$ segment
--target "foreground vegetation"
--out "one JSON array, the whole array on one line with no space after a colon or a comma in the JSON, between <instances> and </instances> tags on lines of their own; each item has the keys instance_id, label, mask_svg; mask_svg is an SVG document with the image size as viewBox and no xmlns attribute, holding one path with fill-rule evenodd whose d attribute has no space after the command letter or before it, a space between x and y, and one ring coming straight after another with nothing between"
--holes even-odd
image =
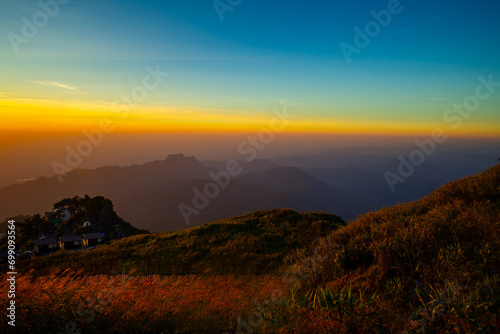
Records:
<instances>
[{"instance_id":1,"label":"foreground vegetation","mask_svg":"<svg viewBox=\"0 0 500 334\"><path fill-rule=\"evenodd\" d=\"M74 322L85 333L118 333L127 327L138 333L222 333L226 332L305 333L500 333L500 165L478 175L447 184L421 200L365 214L353 223L346 225L340 222L336 228L322 215L308 214L309 220L290 210L276 210L217 222L180 232L131 237L103 248L101 254L93 260L84 253L69 257L65 254L29 262L20 279L18 323L25 325L20 332L46 332L63 328L69 322ZM94 276L78 271L39 273L44 267L72 267L67 259L84 261L86 270L102 269L101 257L106 261L115 261L129 269L138 268L128 276ZM171 268L183 268L176 273L196 273L200 275L177 276L137 275L152 271L159 262L171 257L177 258ZM268 275L243 275L247 267L258 273L273 273ZM317 236L325 234L326 225L333 231L325 238L318 240ZM205 244L214 253L202 253ZM6 290L6 283L3 277L0 286ZM312 221L316 228L306 228ZM223 273L238 273L229 277ZM27 268L38 268L30 273ZM191 254L194 249L201 254ZM6 301L5 293L0 299Z\"/></svg>"},{"instance_id":2,"label":"foreground vegetation","mask_svg":"<svg viewBox=\"0 0 500 334\"><path fill-rule=\"evenodd\" d=\"M364 323L365 329L386 331L410 329L433 333L454 332L464 333L475 332L499 332L500 325L500 164L480 174L444 185L424 199L365 214L353 223L334 232L328 238L328 243L333 249L321 249L319 253L304 255L294 267L295 272L303 277L297 287L304 296L321 294L322 289L328 288L335 297L351 283L355 291L364 291L368 294L376 293L375 309L359 312L349 313L344 323L349 323L353 319L358 319L348 331L359 331L359 322L369 316ZM316 304L313 308L313 315L321 308ZM293 314L289 320L297 319L297 325L300 318ZM390 314L390 319L384 318L384 313ZM314 275L303 275L314 270Z\"/></svg>"},{"instance_id":3,"label":"foreground vegetation","mask_svg":"<svg viewBox=\"0 0 500 334\"><path fill-rule=\"evenodd\" d=\"M18 277L18 296L16 333L54 333L67 332L69 327L72 333L77 333L79 328L84 333L188 333L200 331L217 332L234 328L239 314L251 308L252 298L265 298L281 283L275 278L264 276L241 277L219 276L168 276L100 275L96 276L82 275L82 272L67 271L63 273L54 271L45 276L35 278L30 273Z\"/></svg>"}]
</instances>

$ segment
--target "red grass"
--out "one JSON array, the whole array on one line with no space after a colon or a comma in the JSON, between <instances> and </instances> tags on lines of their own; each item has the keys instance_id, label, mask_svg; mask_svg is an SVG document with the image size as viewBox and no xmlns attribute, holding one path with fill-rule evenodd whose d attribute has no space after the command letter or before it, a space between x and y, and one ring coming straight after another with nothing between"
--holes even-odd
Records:
<instances>
[{"instance_id":1,"label":"red grass","mask_svg":"<svg viewBox=\"0 0 500 334\"><path fill-rule=\"evenodd\" d=\"M234 330L239 315L246 316L252 308L252 301L268 299L274 289L280 288L282 283L279 278L270 276L235 277L227 276L171 276L167 277L153 276L86 276L79 273L66 271L63 275L56 272L35 279L30 273L17 276L17 333L54 332L63 332L66 324L73 322L85 333L116 332L129 331L140 332L146 330L169 333L174 329L180 332ZM7 287L4 276L0 284L2 291L6 291ZM0 298L3 304L7 302L7 294L2 294Z\"/></svg>"}]
</instances>

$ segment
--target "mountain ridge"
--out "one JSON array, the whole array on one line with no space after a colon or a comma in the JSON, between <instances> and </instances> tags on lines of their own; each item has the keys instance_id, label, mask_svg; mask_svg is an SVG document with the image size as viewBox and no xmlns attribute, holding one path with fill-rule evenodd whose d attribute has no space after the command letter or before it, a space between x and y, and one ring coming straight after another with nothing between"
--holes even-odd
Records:
<instances>
[{"instance_id":1,"label":"mountain ridge","mask_svg":"<svg viewBox=\"0 0 500 334\"><path fill-rule=\"evenodd\" d=\"M186 227L186 222L179 209L180 204L192 205L196 189L203 190L207 183L211 181L210 172L219 172L213 167L205 166L195 158L179 154L168 156L165 160L124 167L110 166L101 167L93 170L75 170L66 175L60 184L55 177L50 178L42 177L21 185L12 185L0 190L0 213L5 217L21 214L33 214L48 210L54 202L61 198L86 195L112 198L116 208L121 217L138 227L158 232L165 230L181 229ZM268 171L281 168L262 159L250 165L254 171L266 169L258 173L264 173L252 178L252 172L230 180L228 188L221 189L218 196L210 201L209 206L190 218L189 224L194 225L228 216L245 214L258 210L286 207L301 211L323 211L334 212L348 219L355 218L355 213L344 201L345 196L337 195L338 190L299 170L295 170L298 174L288 176L289 182L283 180L280 186L270 189L268 185L275 184L277 179L283 178L283 174ZM260 178L267 181L263 183L255 181ZM28 205L31 209L25 210Z\"/></svg>"}]
</instances>

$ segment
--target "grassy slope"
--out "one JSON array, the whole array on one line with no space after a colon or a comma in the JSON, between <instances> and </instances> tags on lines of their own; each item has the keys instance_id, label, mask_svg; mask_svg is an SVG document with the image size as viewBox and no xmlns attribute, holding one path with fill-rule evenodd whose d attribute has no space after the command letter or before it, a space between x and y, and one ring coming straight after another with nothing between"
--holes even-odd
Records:
<instances>
[{"instance_id":1,"label":"grassy slope","mask_svg":"<svg viewBox=\"0 0 500 334\"><path fill-rule=\"evenodd\" d=\"M113 269L125 267L127 271L131 268L135 268L138 274L252 274L269 273L277 270L293 251L307 247L319 236L323 236L346 223L335 215L318 213L300 213L285 209L259 211L248 215L221 220L181 231L139 235L126 238L96 249L78 252L61 251L53 255L18 263L24 272L32 268L40 275L54 267L62 269L70 268L75 269L84 268L87 273L110 273Z\"/></svg>"},{"instance_id":2,"label":"grassy slope","mask_svg":"<svg viewBox=\"0 0 500 334\"><path fill-rule=\"evenodd\" d=\"M320 279L324 282L329 282L347 274L355 274L358 280L365 280L379 287L385 284L388 280L399 279L405 282L422 281L439 282L456 278L464 283L477 280L487 275L498 274L500 266L500 164L478 175L446 184L424 199L365 214L351 224L336 231L329 236L331 242L338 245L333 255L328 257L324 264L325 269Z\"/></svg>"},{"instance_id":3,"label":"grassy slope","mask_svg":"<svg viewBox=\"0 0 500 334\"><path fill-rule=\"evenodd\" d=\"M486 331L495 334L500 328L500 164L477 175L446 184L421 200L392 207L365 214L352 223L333 232L328 238L331 249L322 249L318 262L318 255L304 259L315 260L318 266L314 274L303 275L311 271L302 263L309 263L301 258L294 267L294 271L306 278L300 280L301 291L308 296L305 303L300 304L297 311L282 310L283 324L290 329L303 323L306 316L317 317L318 323L327 324L334 318L338 327L349 332L369 331L398 332L402 327L410 332L425 329L430 333ZM323 311L332 309L334 303L326 303L320 289L330 288L334 296L351 284L355 290L378 293L374 304L361 312L351 307L342 319L325 315ZM426 288L419 291L421 299L415 294L417 280ZM313 306L314 295L318 295L323 303L318 306ZM358 323L364 323L365 328L360 327Z\"/></svg>"}]
</instances>

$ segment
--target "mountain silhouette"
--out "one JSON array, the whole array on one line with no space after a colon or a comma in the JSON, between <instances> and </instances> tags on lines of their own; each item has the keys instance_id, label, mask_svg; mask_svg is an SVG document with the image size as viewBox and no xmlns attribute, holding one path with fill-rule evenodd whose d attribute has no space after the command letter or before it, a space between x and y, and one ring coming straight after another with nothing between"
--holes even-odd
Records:
<instances>
[{"instance_id":1,"label":"mountain silhouette","mask_svg":"<svg viewBox=\"0 0 500 334\"><path fill-rule=\"evenodd\" d=\"M34 214L50 210L53 203L61 198L77 196L103 196L113 199L117 213L135 226L157 232L167 230L176 230L200 224L207 221L279 207L288 207L295 210L306 211L322 211L335 213L345 219L355 219L356 212L350 207L348 194L333 186L329 185L294 167L280 167L274 168L276 164L262 160L242 165L241 176L232 180L226 188L220 190L218 196L210 199L206 208L190 216L187 224L178 206L182 203L194 208L195 188L202 192L207 183L213 182L209 174L218 170L214 167L206 166L195 158L179 154L169 156L164 160L126 167L109 166L90 170L74 170L65 176L63 182L59 182L57 177L41 177L20 185L13 185L0 189L0 212L2 218L22 214ZM254 174L248 171L259 171Z\"/></svg>"}]
</instances>

